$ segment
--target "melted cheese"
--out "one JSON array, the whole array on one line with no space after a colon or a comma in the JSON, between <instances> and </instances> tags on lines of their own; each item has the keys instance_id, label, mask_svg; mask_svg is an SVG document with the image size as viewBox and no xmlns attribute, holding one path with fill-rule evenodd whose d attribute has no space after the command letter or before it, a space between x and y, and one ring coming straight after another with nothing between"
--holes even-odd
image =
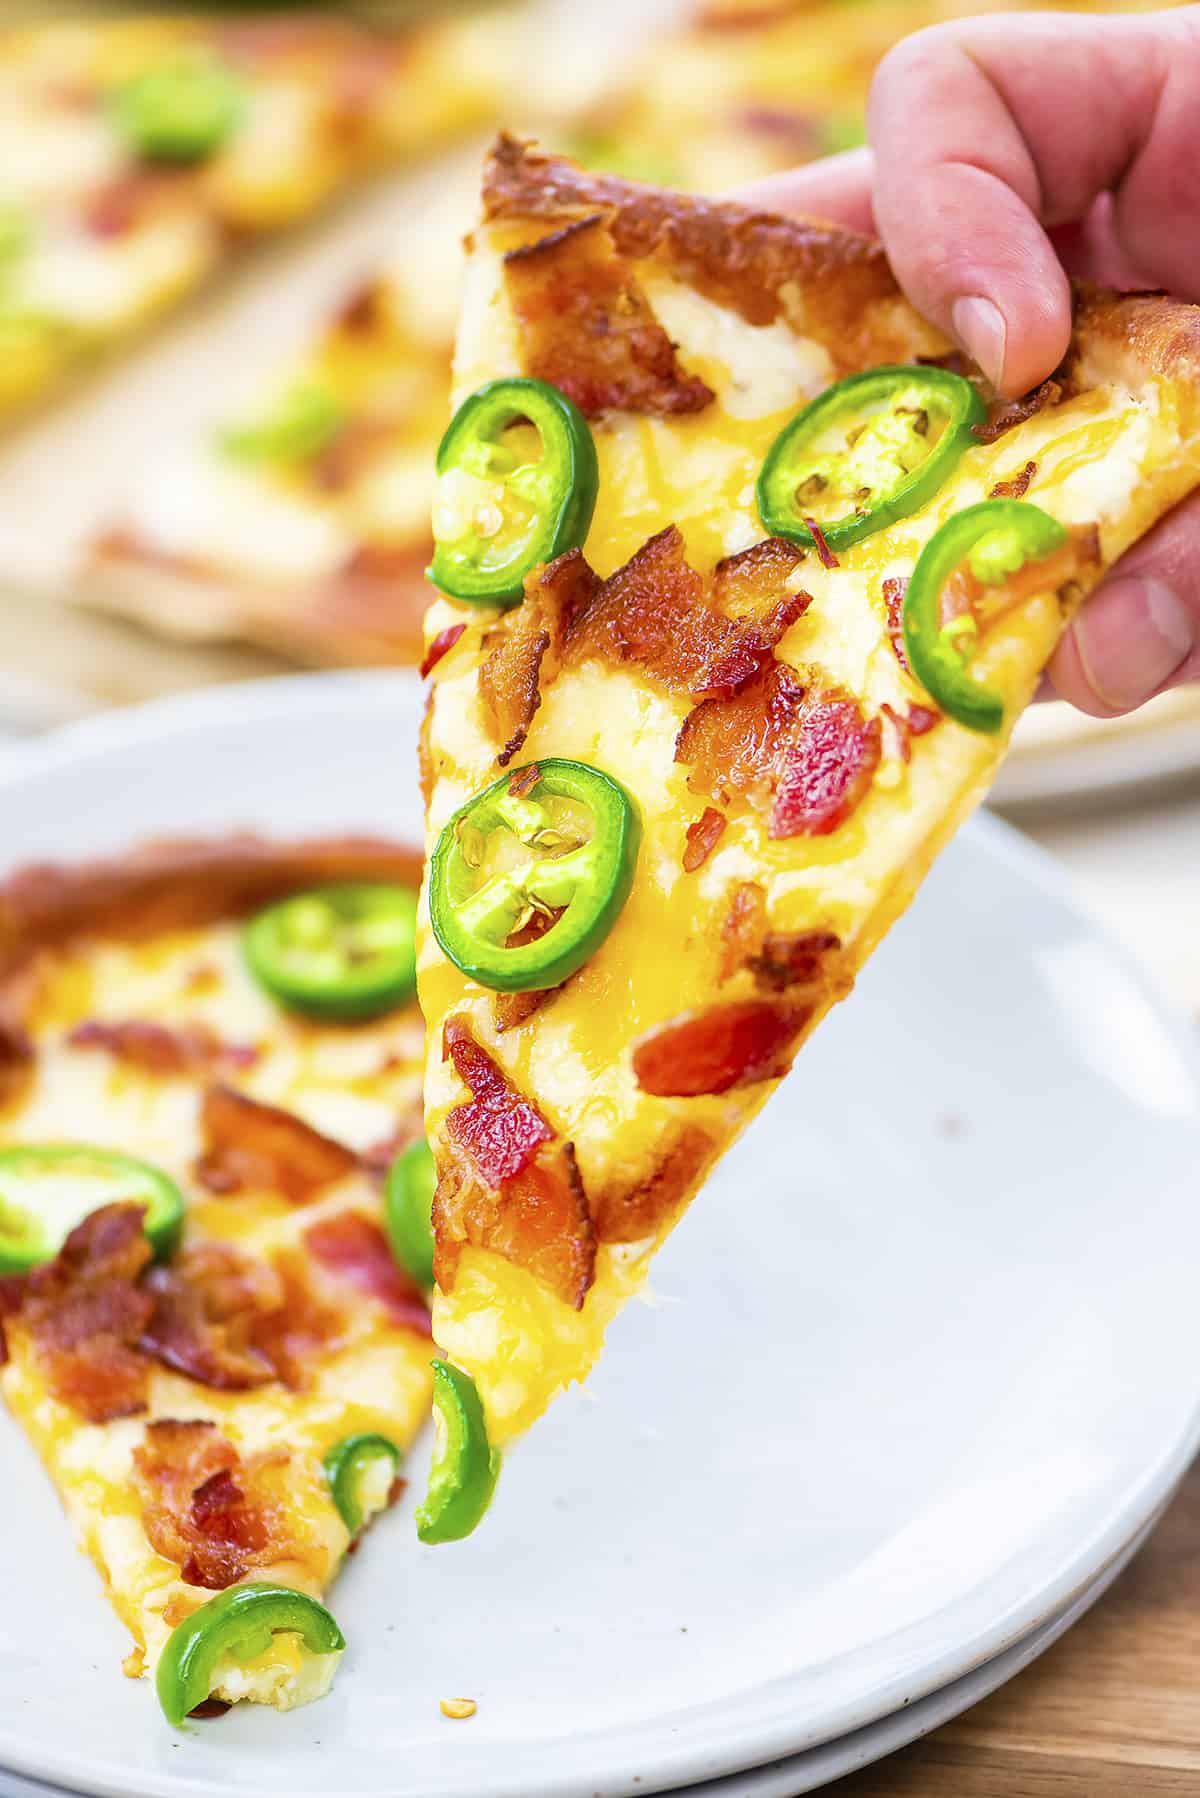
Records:
<instances>
[{"instance_id":1,"label":"melted cheese","mask_svg":"<svg viewBox=\"0 0 1200 1798\"><path fill-rule=\"evenodd\" d=\"M631 671L594 662L571 670L544 689L520 761L563 755L602 766L638 797L644 836L633 893L608 938L561 992L523 1028L497 1035L490 996L464 978L436 948L423 907L419 989L433 1045L448 1014L467 1015L478 1039L576 1150L585 1187L599 1188L616 1159L629 1179L651 1172L681 1121L702 1126L724 1148L765 1099L769 1084L683 1101L651 1097L636 1087L629 1048L639 1035L692 1008L753 993L746 972L718 987L719 936L734 885L751 879L764 886L773 930L834 929L857 966L907 903L934 855L983 791L1004 745L947 721L914 743L911 765L890 757L852 817L831 835L771 842L750 807L732 805L725 834L698 875L681 870L684 826L703 808L673 750L688 704ZM1173 390L1151 380L1137 392L1115 387L1065 400L995 442L969 449L953 477L925 508L845 551L833 570L809 553L796 577L813 601L778 649L799 670L812 663L860 698L867 716L923 697L901 669L887 637L882 580L909 574L919 550L945 520L1033 460L1039 465L1028 496L1066 523L1097 523L1108 563L1200 475L1197 445L1182 442ZM757 330L653 270L641 271L687 367L713 387L717 403L694 415L662 419L610 414L593 425L600 466L599 500L584 552L597 571L610 574L669 522L680 526L692 564L706 572L726 553L762 539L753 483L776 434L829 374L824 352L778 325ZM467 1248L453 1290L435 1297L435 1336L448 1353L476 1378L498 1441L524 1428L567 1383L587 1373L611 1317L635 1287L656 1243L601 1253L595 1283L578 1313L496 1256ZM497 751L478 701L477 672L487 620L440 600L426 622L430 638L452 622L467 622L467 636L435 672L431 746L437 776L427 823L430 848L455 808L495 777ZM494 251L484 242L469 269L455 371L458 399L485 380L520 371L519 349ZM1010 722L1025 706L1063 625L1058 599L1049 592L1013 609L990 630L974 665L980 678L1003 693ZM440 1052L430 1052L426 1072L427 1131L433 1144L463 1088Z\"/></svg>"},{"instance_id":2,"label":"melted cheese","mask_svg":"<svg viewBox=\"0 0 1200 1798\"><path fill-rule=\"evenodd\" d=\"M282 1104L359 1151L386 1137L419 1098L423 1033L416 1007L348 1031L286 1017L254 983L243 964L235 926L219 925L132 944L96 942L47 958L35 1029L39 1058L32 1091L0 1119L0 1142L76 1139L119 1148L157 1164L179 1181L188 1196L188 1238L220 1238L262 1257L300 1243L305 1230L321 1216L351 1204L372 1217L380 1216L379 1186L356 1173L305 1205L292 1205L265 1191L213 1197L193 1183L204 1077L156 1077L65 1041L72 1026L86 1019L206 1024L227 1044L259 1049L254 1066L221 1077L264 1102ZM245 1456L285 1449L289 1458L281 1475L291 1535L304 1545L303 1559L251 1572L321 1595L349 1547L347 1533L331 1501L321 1463L326 1450L349 1434L378 1431L407 1448L429 1413L429 1344L421 1335L391 1326L374 1305L351 1303L347 1340L315 1363L309 1389L293 1393L273 1384L243 1394L215 1392L161 1369L152 1375L148 1417L211 1420ZM0 1392L32 1439L57 1486L81 1546L92 1556L143 1656L136 1664L151 1672L175 1622L211 1596L182 1582L179 1568L155 1553L147 1540L133 1477L133 1453L144 1437L146 1416L90 1425L53 1397L25 1340L14 1330L11 1359L0 1373ZM333 1676L336 1658L307 1656L296 1639L283 1635L259 1662L222 1667L215 1690L230 1702L245 1698L287 1708L321 1694ZM371 1494L373 1512L385 1504L387 1492Z\"/></svg>"}]
</instances>

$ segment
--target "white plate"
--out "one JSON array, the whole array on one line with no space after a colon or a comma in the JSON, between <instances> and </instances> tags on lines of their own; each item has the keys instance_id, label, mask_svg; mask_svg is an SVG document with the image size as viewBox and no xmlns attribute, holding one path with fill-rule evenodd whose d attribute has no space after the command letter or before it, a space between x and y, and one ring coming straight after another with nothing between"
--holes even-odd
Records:
<instances>
[{"instance_id":1,"label":"white plate","mask_svg":"<svg viewBox=\"0 0 1200 1798\"><path fill-rule=\"evenodd\" d=\"M487 1528L456 1549L418 1549L407 1510L386 1520L340 1584L334 1606L352 1645L331 1699L289 1718L247 1709L178 1741L159 1721L150 1689L119 1677L124 1641L85 1562L74 1557L31 1454L7 1431L0 1536L0 1767L117 1798L582 1798L652 1792L782 1758L871 1723L947 1685L1023 1638L1081 1591L1154 1514L1200 1442L1197 1406L1200 1084L1190 1041L1126 960L1079 915L1043 859L1000 825L981 822L965 835L739 1151L731 1155L656 1266L661 1303L623 1317L586 1399L561 1403L509 1460ZM208 694L104 718L14 753L0 780L0 840L9 861L110 848L165 831L256 825L282 833L355 826L415 833L416 680L398 675L311 677ZM436 1701L465 1693L480 1703L471 1723L446 1723Z\"/></svg>"}]
</instances>

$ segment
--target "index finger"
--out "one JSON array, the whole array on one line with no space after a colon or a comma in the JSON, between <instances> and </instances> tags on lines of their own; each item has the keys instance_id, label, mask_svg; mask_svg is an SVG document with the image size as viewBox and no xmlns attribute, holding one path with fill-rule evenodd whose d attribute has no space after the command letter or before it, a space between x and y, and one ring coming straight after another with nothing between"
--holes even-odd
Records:
<instances>
[{"instance_id":1,"label":"index finger","mask_svg":"<svg viewBox=\"0 0 1200 1798\"><path fill-rule=\"evenodd\" d=\"M1151 283L1187 292L1200 288L1200 7L1180 12L1137 17L995 16L934 27L903 41L883 58L872 88L867 118L875 161L874 217L898 277L915 306L957 338L1004 394L1023 393L1051 373L1068 348L1071 316L1070 287L1046 229L1083 218L1098 194L1114 194L1113 222L1121 248Z\"/></svg>"}]
</instances>

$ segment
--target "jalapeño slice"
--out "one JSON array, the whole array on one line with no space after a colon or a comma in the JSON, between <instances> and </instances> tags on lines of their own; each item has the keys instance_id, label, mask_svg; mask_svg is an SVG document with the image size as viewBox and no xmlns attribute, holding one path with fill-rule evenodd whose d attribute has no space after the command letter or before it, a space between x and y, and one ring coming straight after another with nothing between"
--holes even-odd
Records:
<instances>
[{"instance_id":1,"label":"jalape\u00f1o slice","mask_svg":"<svg viewBox=\"0 0 1200 1798\"><path fill-rule=\"evenodd\" d=\"M135 154L149 161L186 164L203 160L222 148L242 122L248 106L247 88L234 70L214 57L189 55L149 67L120 83L111 96L111 115L114 127Z\"/></svg>"},{"instance_id":2,"label":"jalape\u00f1o slice","mask_svg":"<svg viewBox=\"0 0 1200 1798\"><path fill-rule=\"evenodd\" d=\"M415 946L416 896L410 889L389 883L347 882L316 888L272 904L252 918L243 933L243 949L250 970L265 990L285 1007L310 1016L336 1021L353 1021L376 1017L409 1001L415 989Z\"/></svg>"},{"instance_id":3,"label":"jalape\u00f1o slice","mask_svg":"<svg viewBox=\"0 0 1200 1798\"><path fill-rule=\"evenodd\" d=\"M583 544L592 519L599 481L595 444L585 418L572 401L552 385L523 377L487 382L464 401L450 423L437 452L438 493L434 509L435 554L427 575L444 593L477 605L509 606L522 599L524 578L537 566Z\"/></svg>"},{"instance_id":4,"label":"jalape\u00f1o slice","mask_svg":"<svg viewBox=\"0 0 1200 1798\"><path fill-rule=\"evenodd\" d=\"M179 1244L184 1218L184 1199L178 1186L165 1173L148 1163L89 1143L18 1144L0 1151L0 1274L22 1273L53 1258L75 1226L104 1205L128 1201L145 1206L144 1229L157 1258L166 1260Z\"/></svg>"},{"instance_id":5,"label":"jalape\u00f1o slice","mask_svg":"<svg viewBox=\"0 0 1200 1798\"><path fill-rule=\"evenodd\" d=\"M497 991L534 991L558 986L586 962L609 934L631 890L641 833L640 818L632 799L620 784L599 770L581 762L555 758L506 774L462 807L443 829L433 855L430 873L430 909L433 931L444 953L467 976Z\"/></svg>"},{"instance_id":6,"label":"jalape\u00f1o slice","mask_svg":"<svg viewBox=\"0 0 1200 1798\"><path fill-rule=\"evenodd\" d=\"M351 1536L357 1536L371 1518L387 1507L401 1460L399 1448L392 1440L378 1433L361 1433L343 1439L325 1454L323 1464L334 1504Z\"/></svg>"},{"instance_id":7,"label":"jalape\u00f1o slice","mask_svg":"<svg viewBox=\"0 0 1200 1798\"><path fill-rule=\"evenodd\" d=\"M436 1440L427 1496L416 1512L417 1533L422 1542L433 1544L463 1539L475 1529L490 1504L501 1466L500 1452L490 1447L482 1404L473 1380L458 1368L435 1359L433 1400Z\"/></svg>"},{"instance_id":8,"label":"jalape\u00f1o slice","mask_svg":"<svg viewBox=\"0 0 1200 1798\"><path fill-rule=\"evenodd\" d=\"M434 1285L434 1241L431 1218L437 1176L434 1160L426 1139L421 1137L397 1156L388 1173L385 1192L385 1219L390 1246L396 1261L426 1289Z\"/></svg>"},{"instance_id":9,"label":"jalape\u00f1o slice","mask_svg":"<svg viewBox=\"0 0 1200 1798\"><path fill-rule=\"evenodd\" d=\"M284 1632L296 1634L310 1657L340 1656L347 1643L329 1610L305 1593L275 1584L257 1582L234 1585L211 1599L174 1628L161 1655L156 1676L157 1696L168 1723L179 1729L189 1714L208 1699L227 1665L250 1663L269 1651L273 1635Z\"/></svg>"},{"instance_id":10,"label":"jalape\u00f1o slice","mask_svg":"<svg viewBox=\"0 0 1200 1798\"><path fill-rule=\"evenodd\" d=\"M1001 696L972 677L967 665L980 630L970 600L986 588L1003 586L1026 565L1053 554L1067 542L1068 532L1059 522L1031 502L1003 498L984 501L956 513L934 534L919 556L906 590L903 619L906 651L913 673L944 712L966 727L982 733L998 733L1004 721L1004 703ZM952 583L957 583L962 605L951 607L946 603Z\"/></svg>"},{"instance_id":11,"label":"jalape\u00f1o slice","mask_svg":"<svg viewBox=\"0 0 1200 1798\"><path fill-rule=\"evenodd\" d=\"M806 545L815 542L808 521L815 521L831 550L846 547L919 509L940 489L974 439L970 427L986 418L986 407L973 386L962 377L937 367L885 366L841 380L810 403L780 433L765 458L757 482L758 509L764 526L772 533Z\"/></svg>"}]
</instances>

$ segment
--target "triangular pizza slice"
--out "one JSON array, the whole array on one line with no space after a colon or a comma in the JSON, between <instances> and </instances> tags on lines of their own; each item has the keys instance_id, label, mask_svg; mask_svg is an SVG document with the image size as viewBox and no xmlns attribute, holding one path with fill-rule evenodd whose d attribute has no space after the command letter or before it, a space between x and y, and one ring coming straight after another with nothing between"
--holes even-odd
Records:
<instances>
[{"instance_id":1,"label":"triangular pizza slice","mask_svg":"<svg viewBox=\"0 0 1200 1798\"><path fill-rule=\"evenodd\" d=\"M483 221L472 241L456 365L456 414L441 448L427 659L433 675L423 750L430 863L420 915L419 992L427 1024L426 1126L437 1164L435 1338L477 1385L494 1445L523 1429L596 1358L606 1328L713 1165L787 1072L798 1049L914 894L933 859L983 794L1065 624L1107 565L1200 480L1200 309L1158 297L1080 296L1071 353L1056 377L1017 404L1001 404L900 294L879 244L847 232L598 176L504 139L486 169Z\"/></svg>"}]
</instances>

